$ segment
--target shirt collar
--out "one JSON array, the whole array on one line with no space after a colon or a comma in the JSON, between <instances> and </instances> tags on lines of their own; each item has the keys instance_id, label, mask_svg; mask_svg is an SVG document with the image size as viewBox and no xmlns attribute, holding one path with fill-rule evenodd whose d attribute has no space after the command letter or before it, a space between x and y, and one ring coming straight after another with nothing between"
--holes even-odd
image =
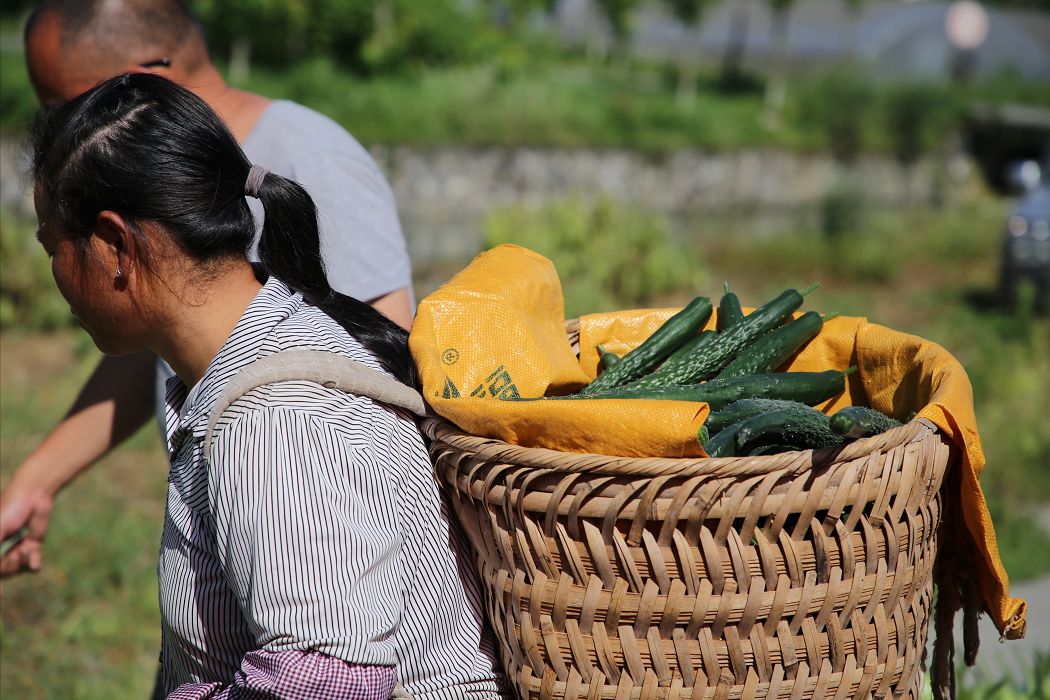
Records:
<instances>
[{"instance_id":1,"label":"shirt collar","mask_svg":"<svg viewBox=\"0 0 1050 700\"><path fill-rule=\"evenodd\" d=\"M188 393L180 409L176 430L192 432L195 437L203 438L206 431L208 414L228 381L242 368L257 359L264 343L275 327L303 306L302 295L293 292L283 283L271 276L251 302L226 341L209 364L202 378ZM180 378L174 377L169 382L169 395L178 397L179 391L172 392L171 382L183 383ZM174 433L171 442L175 442Z\"/></svg>"}]
</instances>

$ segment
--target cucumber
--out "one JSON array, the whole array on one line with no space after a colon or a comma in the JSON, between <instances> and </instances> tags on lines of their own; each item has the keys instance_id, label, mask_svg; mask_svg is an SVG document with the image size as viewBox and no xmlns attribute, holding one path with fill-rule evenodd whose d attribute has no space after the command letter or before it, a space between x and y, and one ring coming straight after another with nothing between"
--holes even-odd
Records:
<instances>
[{"instance_id":1,"label":"cucumber","mask_svg":"<svg viewBox=\"0 0 1050 700\"><path fill-rule=\"evenodd\" d=\"M711 434L716 434L732 424L737 423L764 412L793 407L802 407L806 405L795 401L775 399L749 398L736 401L715 412L710 413L705 422Z\"/></svg>"},{"instance_id":2,"label":"cucumber","mask_svg":"<svg viewBox=\"0 0 1050 700\"><path fill-rule=\"evenodd\" d=\"M829 428L829 417L818 411L808 408L790 408L771 411L752 417L740 423L735 436L737 454L747 454L760 447L771 445L792 445L799 449L815 449L842 443L844 439Z\"/></svg>"},{"instance_id":3,"label":"cucumber","mask_svg":"<svg viewBox=\"0 0 1050 700\"><path fill-rule=\"evenodd\" d=\"M706 330L688 341L677 349L667 358L666 362L676 362L676 358L680 358L697 350L713 340L717 333L712 330Z\"/></svg>"},{"instance_id":4,"label":"cucumber","mask_svg":"<svg viewBox=\"0 0 1050 700\"><path fill-rule=\"evenodd\" d=\"M797 351L801 347L819 333L824 321L817 312L811 311L790 322L765 334L742 352L719 373L718 378L726 378L751 374L773 372Z\"/></svg>"},{"instance_id":5,"label":"cucumber","mask_svg":"<svg viewBox=\"0 0 1050 700\"><path fill-rule=\"evenodd\" d=\"M706 447L710 437L709 431L706 424L702 424L698 431L698 440L702 447Z\"/></svg>"},{"instance_id":6,"label":"cucumber","mask_svg":"<svg viewBox=\"0 0 1050 700\"><path fill-rule=\"evenodd\" d=\"M647 376L630 383L631 387L638 388L690 384L713 377L728 364L747 346L790 316L804 302L804 295L813 288L801 293L792 289L787 290L743 319L740 323L721 333L697 351L681 357L674 362L668 362Z\"/></svg>"},{"instance_id":7,"label":"cucumber","mask_svg":"<svg viewBox=\"0 0 1050 700\"><path fill-rule=\"evenodd\" d=\"M851 406L838 410L829 420L829 426L833 432L848 439L853 439L872 436L903 425L902 424L878 411L869 408L858 406Z\"/></svg>"},{"instance_id":8,"label":"cucumber","mask_svg":"<svg viewBox=\"0 0 1050 700\"><path fill-rule=\"evenodd\" d=\"M620 362L621 358L614 353L606 351L601 345L597 345L597 349L599 357L599 367L603 372L607 371Z\"/></svg>"},{"instance_id":9,"label":"cucumber","mask_svg":"<svg viewBox=\"0 0 1050 700\"><path fill-rule=\"evenodd\" d=\"M730 457L736 455L736 434L741 424L740 422L727 428L709 438L703 447L710 457Z\"/></svg>"},{"instance_id":10,"label":"cucumber","mask_svg":"<svg viewBox=\"0 0 1050 700\"><path fill-rule=\"evenodd\" d=\"M729 329L738 324L744 317L739 300L736 294L730 291L728 282L724 282L723 295L719 304L716 325L718 331L722 332Z\"/></svg>"},{"instance_id":11,"label":"cucumber","mask_svg":"<svg viewBox=\"0 0 1050 700\"><path fill-rule=\"evenodd\" d=\"M821 372L797 372L775 373L712 380L706 383L655 388L633 388L629 386L620 387L594 395L579 394L557 397L550 397L541 400L617 399L674 400L709 403L712 411L718 411L736 401L746 398L765 398L797 401L808 406L822 402L842 392L845 384L845 377L857 368L851 368L845 371L833 370Z\"/></svg>"},{"instance_id":12,"label":"cucumber","mask_svg":"<svg viewBox=\"0 0 1050 700\"><path fill-rule=\"evenodd\" d=\"M683 309L669 319L639 346L621 358L621 361L583 388L580 393L584 395L590 395L628 383L649 372L681 345L694 336L706 322L712 311L711 300L706 297L697 297Z\"/></svg>"}]
</instances>

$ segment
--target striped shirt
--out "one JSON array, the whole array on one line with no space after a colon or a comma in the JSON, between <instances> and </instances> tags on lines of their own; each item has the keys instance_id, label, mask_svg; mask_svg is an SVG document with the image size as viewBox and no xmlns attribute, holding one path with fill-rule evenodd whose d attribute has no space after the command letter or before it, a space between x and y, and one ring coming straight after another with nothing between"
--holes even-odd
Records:
<instances>
[{"instance_id":1,"label":"striped shirt","mask_svg":"<svg viewBox=\"0 0 1050 700\"><path fill-rule=\"evenodd\" d=\"M367 399L299 380L255 388L229 408L216 430L210 460L203 455L203 442L212 406L231 377L254 359L294 347L335 352L382 371L376 359L329 317L272 277L256 296L198 383L189 391L177 377L168 381L166 396L170 474L159 566L162 637L161 666L166 693L195 684L235 685L261 653L310 652L353 665L393 667L406 690L417 698L499 698L506 684L498 669L469 548L458 527L450 527L449 511L436 486L422 437L410 416Z\"/></svg>"}]
</instances>

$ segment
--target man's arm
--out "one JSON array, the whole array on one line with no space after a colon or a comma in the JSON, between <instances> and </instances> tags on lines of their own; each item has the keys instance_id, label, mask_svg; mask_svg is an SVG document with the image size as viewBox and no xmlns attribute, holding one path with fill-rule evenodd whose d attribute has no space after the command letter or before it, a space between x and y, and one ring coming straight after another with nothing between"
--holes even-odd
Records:
<instances>
[{"instance_id":1,"label":"man's arm","mask_svg":"<svg viewBox=\"0 0 1050 700\"><path fill-rule=\"evenodd\" d=\"M367 302L406 330L410 330L414 315L412 311L409 291L406 287Z\"/></svg>"},{"instance_id":2,"label":"man's arm","mask_svg":"<svg viewBox=\"0 0 1050 700\"><path fill-rule=\"evenodd\" d=\"M51 431L19 466L0 498L0 540L5 540L27 527L24 537L0 558L0 576L8 576L24 570L38 570L41 565L41 545L48 529L54 497L79 474L142 427L153 413L155 357L147 352L134 355L104 357L81 391L65 418Z\"/></svg>"}]
</instances>

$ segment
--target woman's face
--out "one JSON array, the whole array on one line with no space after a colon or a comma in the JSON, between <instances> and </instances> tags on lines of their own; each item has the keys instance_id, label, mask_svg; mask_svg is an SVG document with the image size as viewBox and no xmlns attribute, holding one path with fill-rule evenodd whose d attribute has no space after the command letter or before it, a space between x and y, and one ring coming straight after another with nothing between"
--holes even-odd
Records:
<instances>
[{"instance_id":1,"label":"woman's face","mask_svg":"<svg viewBox=\"0 0 1050 700\"><path fill-rule=\"evenodd\" d=\"M108 354L120 354L142 350L143 346L137 339L137 319L128 284L128 271L121 269L122 262L119 250L93 233L79 244L70 236L54 225L41 204L39 193L36 199L39 226L37 234L39 241L51 260L52 273L59 291L68 303L73 314L88 333L101 351Z\"/></svg>"}]
</instances>

